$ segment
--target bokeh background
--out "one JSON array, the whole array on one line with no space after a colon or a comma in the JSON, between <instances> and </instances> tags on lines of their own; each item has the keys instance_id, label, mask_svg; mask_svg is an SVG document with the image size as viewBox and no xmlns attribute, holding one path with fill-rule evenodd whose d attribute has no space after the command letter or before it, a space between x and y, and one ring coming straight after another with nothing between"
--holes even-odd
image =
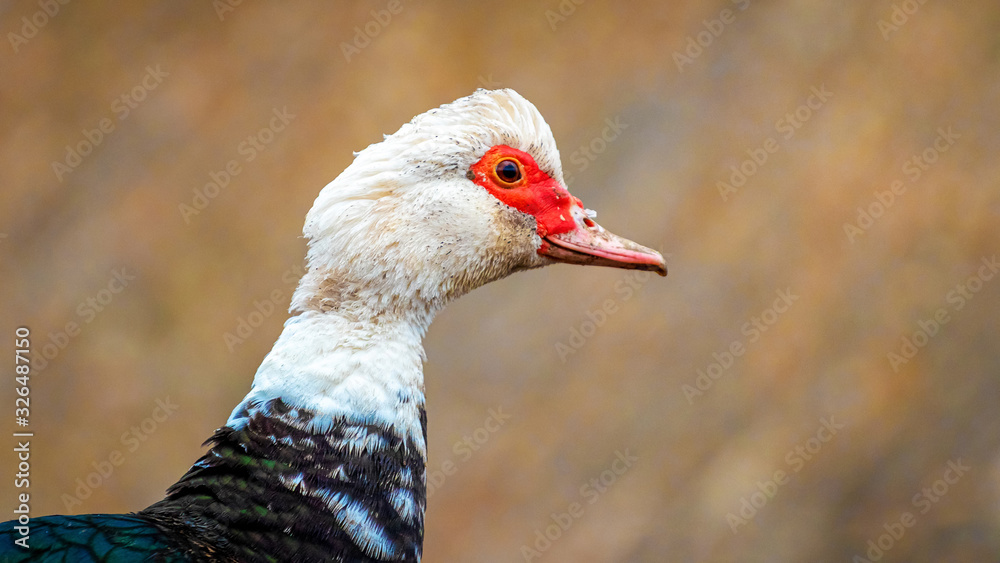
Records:
<instances>
[{"instance_id":1,"label":"bokeh background","mask_svg":"<svg viewBox=\"0 0 1000 563\"><path fill-rule=\"evenodd\" d=\"M351 155L420 113L483 87L512 87L536 104L554 130L571 188L609 229L668 253L669 278L639 277L625 271L559 266L515 276L467 295L439 316L425 341L431 473L453 463L433 489L427 514L425 561L784 561L996 561L1000 557L999 278L985 265L1000 252L1000 9L995 2L756 2L403 2L383 2L142 2L62 5L49 17L35 1L0 4L0 248L2 373L12 374L14 327L29 326L35 351L57 351L31 379L31 493L33 514L135 511L154 501L203 451L200 446L248 390L255 369L278 335L304 254L301 223L317 192L351 161ZM7 519L14 508L12 436L0 450L0 501ZM116 450L122 463L74 505L67 498ZM82 143L106 119L113 129L68 172L67 147ZM9 376L0 387L0 427L14 431L14 384ZM195 195L233 160L240 166L226 187L202 201ZM736 191L720 190L740 165L753 172ZM275 111L293 114L280 131L267 131ZM783 313L772 308L781 290L797 297ZM744 162L767 144L772 149L763 165ZM497 411L508 417L499 428L486 421ZM166 418L156 400L178 406ZM253 313L274 296L270 315ZM727 361L733 341L746 352Z\"/></svg>"}]
</instances>

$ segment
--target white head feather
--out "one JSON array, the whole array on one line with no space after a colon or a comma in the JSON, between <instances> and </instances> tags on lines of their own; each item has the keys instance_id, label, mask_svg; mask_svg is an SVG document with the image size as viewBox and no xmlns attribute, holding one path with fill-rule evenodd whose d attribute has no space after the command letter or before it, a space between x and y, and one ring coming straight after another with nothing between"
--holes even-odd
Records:
<instances>
[{"instance_id":1,"label":"white head feather","mask_svg":"<svg viewBox=\"0 0 1000 563\"><path fill-rule=\"evenodd\" d=\"M534 233L533 219L504 205L466 177L467 170L493 146L504 144L531 154L541 169L561 183L563 179L559 153L550 128L533 105L511 89L490 91L484 90L419 115L384 140L362 150L344 172L322 190L308 214L303 232L309 243L306 274L292 300L291 309L298 312L339 310L358 317L397 311L402 306L431 314L451 299L515 271L551 263L536 252L542 241Z\"/></svg>"}]
</instances>

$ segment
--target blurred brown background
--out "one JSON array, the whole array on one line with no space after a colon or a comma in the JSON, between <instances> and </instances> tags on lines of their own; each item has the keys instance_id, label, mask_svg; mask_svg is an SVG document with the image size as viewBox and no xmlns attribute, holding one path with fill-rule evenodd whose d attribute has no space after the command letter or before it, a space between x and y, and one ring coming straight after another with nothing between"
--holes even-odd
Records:
<instances>
[{"instance_id":1,"label":"blurred brown background","mask_svg":"<svg viewBox=\"0 0 1000 563\"><path fill-rule=\"evenodd\" d=\"M996 561L1000 556L999 279L987 265L1000 251L1000 9L995 2L767 2L477 2L354 3L246 1L226 11L222 2L71 4L9 2L0 7L0 163L0 275L4 373L12 374L15 327L30 326L37 362L31 385L31 496L33 514L135 511L154 501L202 452L200 445L247 392L256 367L278 335L303 256L302 221L316 194L363 148L419 113L485 87L512 87L536 104L554 130L572 189L609 229L670 254L667 279L637 277L624 271L560 266L518 275L464 297L440 316L425 340L431 474L437 479L427 513L425 561L857 561ZM0 456L2 518L14 516L14 438L7 437ZM0 384L0 427L14 432L14 382ZM218 193L203 190L233 160L239 170ZM117 450L119 464L105 477L95 474ZM499 409L503 426L486 422Z\"/></svg>"}]
</instances>

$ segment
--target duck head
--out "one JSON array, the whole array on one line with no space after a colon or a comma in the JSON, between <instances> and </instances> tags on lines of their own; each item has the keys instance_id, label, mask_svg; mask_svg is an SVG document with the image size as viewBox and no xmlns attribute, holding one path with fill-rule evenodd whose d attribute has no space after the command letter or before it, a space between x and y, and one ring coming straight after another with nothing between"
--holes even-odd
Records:
<instances>
[{"instance_id":1,"label":"duck head","mask_svg":"<svg viewBox=\"0 0 1000 563\"><path fill-rule=\"evenodd\" d=\"M594 214L566 189L558 150L550 128L536 108L513 90L483 90L415 117L393 134L359 152L345 171L322 190L306 219L303 233L308 240L307 271L292 301L293 311L337 311L361 316L403 309L434 311L468 291L521 270L561 263L647 270L666 275L666 266L660 253L608 232L593 220Z\"/></svg>"}]
</instances>

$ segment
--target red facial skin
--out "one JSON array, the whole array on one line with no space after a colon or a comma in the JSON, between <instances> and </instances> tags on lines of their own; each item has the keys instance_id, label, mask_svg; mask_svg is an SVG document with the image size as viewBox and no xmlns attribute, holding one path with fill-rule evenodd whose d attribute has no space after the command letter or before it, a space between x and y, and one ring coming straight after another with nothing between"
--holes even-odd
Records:
<instances>
[{"instance_id":1,"label":"red facial skin","mask_svg":"<svg viewBox=\"0 0 1000 563\"><path fill-rule=\"evenodd\" d=\"M474 182L483 187L502 202L536 218L538 235L544 239L547 236L571 231L577 228L570 211L574 203L582 208L582 202L570 194L566 188L539 168L530 154L505 145L493 146L470 170L475 174ZM511 160L521 167L521 178L515 182L508 183L500 179L496 171L497 165L505 160Z\"/></svg>"}]
</instances>

